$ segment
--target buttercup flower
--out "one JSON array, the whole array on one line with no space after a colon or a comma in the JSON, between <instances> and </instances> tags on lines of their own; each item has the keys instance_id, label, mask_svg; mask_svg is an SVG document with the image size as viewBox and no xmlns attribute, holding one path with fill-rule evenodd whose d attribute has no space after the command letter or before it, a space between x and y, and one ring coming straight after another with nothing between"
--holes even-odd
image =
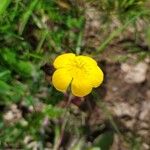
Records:
<instances>
[{"instance_id":1,"label":"buttercup flower","mask_svg":"<svg viewBox=\"0 0 150 150\"><path fill-rule=\"evenodd\" d=\"M53 64L56 69L52 77L52 82L54 86L57 90L62 92L66 92L69 86L71 87L72 94L76 96L81 97L88 95L92 90L92 88L96 88L97 87L101 84L103 80L103 76L104 76L102 71L98 66L95 60L87 56L77 55L76 55L72 53L67 53L59 56L55 59L54 64Z\"/></svg>"}]
</instances>

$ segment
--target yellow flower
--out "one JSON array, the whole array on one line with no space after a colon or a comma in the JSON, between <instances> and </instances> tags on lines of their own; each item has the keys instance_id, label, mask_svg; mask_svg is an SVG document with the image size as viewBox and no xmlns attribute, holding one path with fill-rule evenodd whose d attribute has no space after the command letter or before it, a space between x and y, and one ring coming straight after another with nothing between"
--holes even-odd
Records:
<instances>
[{"instance_id":1,"label":"yellow flower","mask_svg":"<svg viewBox=\"0 0 150 150\"><path fill-rule=\"evenodd\" d=\"M56 69L52 77L52 82L55 88L60 91L62 92L66 92L69 86L71 87L72 94L76 96L81 97L88 95L92 90L92 88L96 88L97 87L101 84L103 80L103 76L104 76L102 71L98 66L95 60L87 56L78 55L78 56L72 53L65 53L67 54L63 54L57 57L54 62L54 66Z\"/></svg>"}]
</instances>

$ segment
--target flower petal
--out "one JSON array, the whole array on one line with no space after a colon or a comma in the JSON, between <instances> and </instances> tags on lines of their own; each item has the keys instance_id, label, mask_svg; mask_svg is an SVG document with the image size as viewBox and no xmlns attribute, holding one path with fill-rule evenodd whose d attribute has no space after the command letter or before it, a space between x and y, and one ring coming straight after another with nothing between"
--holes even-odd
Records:
<instances>
[{"instance_id":1,"label":"flower petal","mask_svg":"<svg viewBox=\"0 0 150 150\"><path fill-rule=\"evenodd\" d=\"M96 88L97 87L103 82L104 76L104 75L101 69L97 66L91 66L93 67L89 68L89 73L87 74L90 74L86 76L88 77L90 83L91 83L92 86Z\"/></svg>"},{"instance_id":2,"label":"flower petal","mask_svg":"<svg viewBox=\"0 0 150 150\"><path fill-rule=\"evenodd\" d=\"M87 82L89 81L81 77L79 78L77 78L73 79L72 83L71 84L71 88L73 95L80 97L83 97L87 95L92 91L92 87L91 87L89 82Z\"/></svg>"},{"instance_id":3,"label":"flower petal","mask_svg":"<svg viewBox=\"0 0 150 150\"><path fill-rule=\"evenodd\" d=\"M52 82L54 86L58 91L65 92L66 91L68 87L71 82L72 78L67 70L68 69L61 68L63 69L59 69L55 71L52 77Z\"/></svg>"},{"instance_id":4,"label":"flower petal","mask_svg":"<svg viewBox=\"0 0 150 150\"><path fill-rule=\"evenodd\" d=\"M84 56L80 55L75 57L82 62L83 62L87 65L97 65L97 62L95 60L88 56Z\"/></svg>"},{"instance_id":5,"label":"flower petal","mask_svg":"<svg viewBox=\"0 0 150 150\"><path fill-rule=\"evenodd\" d=\"M54 64L53 64L56 69L60 68L65 67L69 64L71 64L71 63L74 59L76 57L75 54L71 53L65 53L67 54L63 54L59 56L55 59Z\"/></svg>"}]
</instances>

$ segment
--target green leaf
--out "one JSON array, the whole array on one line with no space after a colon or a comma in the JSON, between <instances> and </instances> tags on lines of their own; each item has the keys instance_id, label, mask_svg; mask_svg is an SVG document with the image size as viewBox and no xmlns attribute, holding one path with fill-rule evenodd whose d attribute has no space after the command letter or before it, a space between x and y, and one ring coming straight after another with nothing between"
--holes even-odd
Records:
<instances>
[{"instance_id":1,"label":"green leaf","mask_svg":"<svg viewBox=\"0 0 150 150\"><path fill-rule=\"evenodd\" d=\"M13 90L12 88L13 94L11 96L11 100L12 98L13 102L17 102L20 101L21 97L23 97L25 95L26 87L25 85L20 82L14 82L13 85Z\"/></svg>"},{"instance_id":2,"label":"green leaf","mask_svg":"<svg viewBox=\"0 0 150 150\"><path fill-rule=\"evenodd\" d=\"M64 110L60 108L55 107L51 105L47 105L49 106L46 106L43 112L44 114L51 118L56 118L61 116L64 112Z\"/></svg>"},{"instance_id":3,"label":"green leaf","mask_svg":"<svg viewBox=\"0 0 150 150\"><path fill-rule=\"evenodd\" d=\"M0 94L8 94L10 91L12 87L5 82L1 80L0 81Z\"/></svg>"},{"instance_id":4,"label":"green leaf","mask_svg":"<svg viewBox=\"0 0 150 150\"><path fill-rule=\"evenodd\" d=\"M32 76L35 70L34 65L33 67L32 63L25 61L19 61L17 64L17 71L19 71L19 73L23 76L27 76L25 77Z\"/></svg>"},{"instance_id":5,"label":"green leaf","mask_svg":"<svg viewBox=\"0 0 150 150\"><path fill-rule=\"evenodd\" d=\"M11 71L9 70L3 69L2 71L0 68L0 80L2 80L6 82L11 79Z\"/></svg>"},{"instance_id":6,"label":"green leaf","mask_svg":"<svg viewBox=\"0 0 150 150\"><path fill-rule=\"evenodd\" d=\"M109 132L106 132L102 134L97 138L96 139L94 142L94 145L101 148L101 150L109 150L112 144L113 144L113 140L114 134L112 131L107 131Z\"/></svg>"},{"instance_id":7,"label":"green leaf","mask_svg":"<svg viewBox=\"0 0 150 150\"><path fill-rule=\"evenodd\" d=\"M17 60L16 59L16 53L8 49L4 49L6 50L3 50L2 55L1 53L3 60L4 58L4 60L8 65L12 65L16 64Z\"/></svg>"},{"instance_id":8,"label":"green leaf","mask_svg":"<svg viewBox=\"0 0 150 150\"><path fill-rule=\"evenodd\" d=\"M79 28L79 30L82 26L83 24L83 20L84 21L82 17L78 19L76 18L71 18L71 17L70 15L67 19L67 26L70 28Z\"/></svg>"}]
</instances>

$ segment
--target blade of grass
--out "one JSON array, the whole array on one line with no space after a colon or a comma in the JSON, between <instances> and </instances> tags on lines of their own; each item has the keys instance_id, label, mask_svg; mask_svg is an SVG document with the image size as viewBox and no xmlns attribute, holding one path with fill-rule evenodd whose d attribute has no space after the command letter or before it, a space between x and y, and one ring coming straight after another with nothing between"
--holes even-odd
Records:
<instances>
[{"instance_id":1,"label":"blade of grass","mask_svg":"<svg viewBox=\"0 0 150 150\"><path fill-rule=\"evenodd\" d=\"M139 13L132 18L123 25L115 30L115 31L111 33L107 39L105 39L105 41L97 48L97 52L95 53L100 53L98 52L102 53L104 50L113 39L118 36L132 23L138 19L141 15L146 14L150 12L149 10L144 10L146 11L143 11Z\"/></svg>"},{"instance_id":2,"label":"blade of grass","mask_svg":"<svg viewBox=\"0 0 150 150\"><path fill-rule=\"evenodd\" d=\"M41 60L43 59L43 57L35 53L29 53L25 54L27 55L27 57L31 58L30 57Z\"/></svg>"},{"instance_id":3,"label":"blade of grass","mask_svg":"<svg viewBox=\"0 0 150 150\"><path fill-rule=\"evenodd\" d=\"M19 8L19 4L20 0L16 0L14 10L11 15L11 20L12 22L18 13Z\"/></svg>"},{"instance_id":4,"label":"blade of grass","mask_svg":"<svg viewBox=\"0 0 150 150\"><path fill-rule=\"evenodd\" d=\"M11 92L12 87L8 84L5 82L1 80L0 81L0 94L7 95L9 95Z\"/></svg>"},{"instance_id":5,"label":"blade of grass","mask_svg":"<svg viewBox=\"0 0 150 150\"><path fill-rule=\"evenodd\" d=\"M78 39L76 49L76 54L80 54L81 50L82 42L83 31L80 31L79 36L78 34Z\"/></svg>"},{"instance_id":6,"label":"blade of grass","mask_svg":"<svg viewBox=\"0 0 150 150\"><path fill-rule=\"evenodd\" d=\"M9 0L0 0L0 19L2 15L5 11L9 5L11 1Z\"/></svg>"},{"instance_id":7,"label":"blade of grass","mask_svg":"<svg viewBox=\"0 0 150 150\"><path fill-rule=\"evenodd\" d=\"M36 26L40 26L41 28L42 30L43 28L44 33L43 31L43 36L40 41L36 49L38 53L40 52L41 54L41 48L43 44L45 41L46 40L48 40L50 44L55 50L59 50L61 48L57 46L53 40L50 35L50 31L47 25L40 20L35 14L32 14L33 21L38 25Z\"/></svg>"},{"instance_id":8,"label":"blade of grass","mask_svg":"<svg viewBox=\"0 0 150 150\"><path fill-rule=\"evenodd\" d=\"M31 1L31 2L27 8L25 12L21 18L20 22L19 31L19 35L21 35L22 34L29 19L32 14L32 13L38 2L38 0L35 0Z\"/></svg>"},{"instance_id":9,"label":"blade of grass","mask_svg":"<svg viewBox=\"0 0 150 150\"><path fill-rule=\"evenodd\" d=\"M47 36L49 32L46 30L42 32L42 36L37 46L36 51L37 53L41 53L41 49L43 44L46 39Z\"/></svg>"},{"instance_id":10,"label":"blade of grass","mask_svg":"<svg viewBox=\"0 0 150 150\"><path fill-rule=\"evenodd\" d=\"M10 73L10 70L4 70L6 71L0 72L0 78L3 78L1 77L5 76Z\"/></svg>"}]
</instances>

